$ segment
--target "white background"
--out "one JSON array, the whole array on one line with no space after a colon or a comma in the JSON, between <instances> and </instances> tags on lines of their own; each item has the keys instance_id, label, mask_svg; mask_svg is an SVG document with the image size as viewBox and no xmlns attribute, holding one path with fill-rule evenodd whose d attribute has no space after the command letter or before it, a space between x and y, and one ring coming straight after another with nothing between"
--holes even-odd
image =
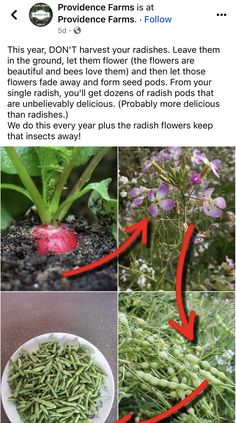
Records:
<instances>
[{"instance_id":1,"label":"white background","mask_svg":"<svg viewBox=\"0 0 236 423\"><path fill-rule=\"evenodd\" d=\"M92 145L164 145L172 144L179 145L218 145L227 146L234 145L235 91L235 1L203 0L194 1L186 0L172 0L154 1L155 12L141 13L137 16L138 21L145 14L153 15L172 16L173 24L145 24L141 22L134 24L115 24L79 25L82 30L80 35L73 34L74 24L66 27L72 31L64 35L58 33L58 27L66 26L57 24L57 2L51 0L47 2L52 8L54 12L54 19L48 26L41 28L34 26L28 18L28 13L34 2L27 0L21 1L9 0L2 3L1 18L1 72L0 76L1 90L1 145L13 144L18 145L33 145L32 141L28 142L24 141L13 142L7 141L6 109L7 97L7 88L4 84L6 77L6 59L8 55L7 45L36 47L54 45L110 46L160 46L198 47L202 45L221 48L221 55L201 55L199 64L207 69L209 77L214 80L214 86L216 94L215 100L221 100L221 109L182 109L178 110L126 109L85 109L75 110L71 121L113 122L119 120L132 122L147 121L190 122L195 121L214 122L214 130L210 131L177 130L163 131L116 131L87 132L82 134L81 144ZM11 13L16 9L17 21L12 18ZM216 13L227 13L227 17L217 17ZM148 1L138 1L145 6L153 3ZM45 142L37 142L37 145L45 145ZM127 13L122 15L130 16L134 13ZM67 2L69 4L76 4L76 1ZM69 142L65 145L76 145ZM108 2L99 1L104 5ZM133 1L128 4L137 4ZM88 4L94 3L89 0ZM125 4L124 0L120 4Z\"/></svg>"}]
</instances>

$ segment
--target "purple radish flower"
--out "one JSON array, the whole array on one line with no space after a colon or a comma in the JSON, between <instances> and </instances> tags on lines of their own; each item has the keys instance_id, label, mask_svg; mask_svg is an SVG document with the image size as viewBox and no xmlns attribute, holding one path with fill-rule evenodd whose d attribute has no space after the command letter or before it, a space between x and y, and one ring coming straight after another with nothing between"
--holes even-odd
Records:
<instances>
[{"instance_id":1,"label":"purple radish flower","mask_svg":"<svg viewBox=\"0 0 236 423\"><path fill-rule=\"evenodd\" d=\"M151 189L148 193L147 197L150 202L153 202L155 199L155 191L157 190Z\"/></svg>"},{"instance_id":2,"label":"purple radish flower","mask_svg":"<svg viewBox=\"0 0 236 423\"><path fill-rule=\"evenodd\" d=\"M233 260L234 259L229 258L226 254L225 259L230 268L233 270L235 269L235 264Z\"/></svg>"},{"instance_id":3,"label":"purple radish flower","mask_svg":"<svg viewBox=\"0 0 236 423\"><path fill-rule=\"evenodd\" d=\"M159 211L157 205L158 204L153 203L149 206L148 210L148 214L149 212L150 216L155 217L158 215Z\"/></svg>"},{"instance_id":4,"label":"purple radish flower","mask_svg":"<svg viewBox=\"0 0 236 423\"><path fill-rule=\"evenodd\" d=\"M199 173L195 172L193 172L189 180L189 182L193 185L197 185L201 184L202 178L201 180L201 175Z\"/></svg>"},{"instance_id":5,"label":"purple radish flower","mask_svg":"<svg viewBox=\"0 0 236 423\"><path fill-rule=\"evenodd\" d=\"M200 244L205 240L206 236L204 234L200 234L200 233L196 235L193 239L193 243L196 244Z\"/></svg>"},{"instance_id":6,"label":"purple radish flower","mask_svg":"<svg viewBox=\"0 0 236 423\"><path fill-rule=\"evenodd\" d=\"M160 187L154 190L150 190L148 194L148 200L152 202L152 203L149 207L148 211L149 213L152 217L156 217L159 213L158 206L167 212L171 210L172 210L175 205L175 201L166 197L168 196L169 192L169 188L167 185L163 184Z\"/></svg>"},{"instance_id":7,"label":"purple radish flower","mask_svg":"<svg viewBox=\"0 0 236 423\"><path fill-rule=\"evenodd\" d=\"M159 201L159 204L162 209L167 212L173 209L175 205L175 201L171 199L164 199Z\"/></svg>"},{"instance_id":8,"label":"purple radish flower","mask_svg":"<svg viewBox=\"0 0 236 423\"><path fill-rule=\"evenodd\" d=\"M209 161L208 160L205 154L206 153L203 153L199 150L195 149L193 152L191 159L191 160L193 167L194 167L205 164Z\"/></svg>"},{"instance_id":9,"label":"purple radish flower","mask_svg":"<svg viewBox=\"0 0 236 423\"><path fill-rule=\"evenodd\" d=\"M150 164L149 164L145 166L143 170L143 173L146 174L147 174L150 169L152 165Z\"/></svg>"},{"instance_id":10,"label":"purple radish flower","mask_svg":"<svg viewBox=\"0 0 236 423\"><path fill-rule=\"evenodd\" d=\"M221 161L217 159L216 159L211 162L210 163L211 168L214 174L218 177L220 177L219 173L221 170Z\"/></svg>"},{"instance_id":11,"label":"purple radish flower","mask_svg":"<svg viewBox=\"0 0 236 423\"><path fill-rule=\"evenodd\" d=\"M141 190L138 188L134 188L130 191L129 195L131 198L135 198L136 197L140 194Z\"/></svg>"},{"instance_id":12,"label":"purple radish flower","mask_svg":"<svg viewBox=\"0 0 236 423\"><path fill-rule=\"evenodd\" d=\"M142 197L139 197L135 198L132 204L133 207L137 207L141 205L142 205L144 199L143 195Z\"/></svg>"},{"instance_id":13,"label":"purple radish flower","mask_svg":"<svg viewBox=\"0 0 236 423\"><path fill-rule=\"evenodd\" d=\"M203 201L203 210L205 214L211 217L215 218L219 218L222 216L223 212L222 210L226 208L226 203L224 198L222 197L218 197L214 199L211 198L213 191L214 193L214 188L208 188L208 189L204 191L202 199Z\"/></svg>"},{"instance_id":14,"label":"purple radish flower","mask_svg":"<svg viewBox=\"0 0 236 423\"><path fill-rule=\"evenodd\" d=\"M179 147L170 147L169 146L168 151L170 154L170 158L173 160L178 162L182 153L182 149Z\"/></svg>"}]
</instances>

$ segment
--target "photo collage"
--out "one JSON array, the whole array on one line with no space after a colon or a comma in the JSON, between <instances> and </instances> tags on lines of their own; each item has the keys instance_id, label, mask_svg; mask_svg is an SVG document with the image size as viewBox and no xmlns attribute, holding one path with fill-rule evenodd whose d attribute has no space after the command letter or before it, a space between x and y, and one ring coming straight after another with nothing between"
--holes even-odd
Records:
<instances>
[{"instance_id":1,"label":"photo collage","mask_svg":"<svg viewBox=\"0 0 236 423\"><path fill-rule=\"evenodd\" d=\"M113 423L119 420L140 423L161 415L169 416L166 421L175 423L235 423L235 190L235 149L231 147L196 147L147 147L67 147L63 146L1 147L1 265L2 405L1 423ZM175 413L166 413L179 403Z\"/></svg>"}]
</instances>

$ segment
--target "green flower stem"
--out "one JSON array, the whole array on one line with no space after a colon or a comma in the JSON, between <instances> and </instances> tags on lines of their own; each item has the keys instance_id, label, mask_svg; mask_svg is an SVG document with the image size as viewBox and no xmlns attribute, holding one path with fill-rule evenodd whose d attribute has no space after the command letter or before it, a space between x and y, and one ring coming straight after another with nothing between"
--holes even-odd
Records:
<instances>
[{"instance_id":1,"label":"green flower stem","mask_svg":"<svg viewBox=\"0 0 236 423\"><path fill-rule=\"evenodd\" d=\"M90 179L94 171L100 162L103 158L109 151L112 147L105 147L100 150L92 159L81 176L80 177L69 194L68 195L66 199L67 200L71 197L76 193L80 191ZM66 205L61 211L58 217L58 221L64 220L63 219L67 213L71 205Z\"/></svg>"},{"instance_id":2,"label":"green flower stem","mask_svg":"<svg viewBox=\"0 0 236 423\"><path fill-rule=\"evenodd\" d=\"M71 156L71 158L69 162L62 173L56 185L54 193L50 203L49 209L52 214L54 214L57 210L58 209L62 193L65 186L67 180L70 175L75 163L75 162L79 155L80 151L80 147L75 147Z\"/></svg>"},{"instance_id":3,"label":"green flower stem","mask_svg":"<svg viewBox=\"0 0 236 423\"><path fill-rule=\"evenodd\" d=\"M156 220L154 220L153 223L153 225L151 233L150 251L151 258L152 256L153 258L154 250L154 244L156 239L157 225L158 224Z\"/></svg>"},{"instance_id":4,"label":"green flower stem","mask_svg":"<svg viewBox=\"0 0 236 423\"><path fill-rule=\"evenodd\" d=\"M137 269L131 269L128 267L120 264L119 266L120 268L125 270L131 272L137 273L138 275L142 275L146 277L149 280L155 283L156 283L156 279L154 279L150 276L148 274L144 273Z\"/></svg>"},{"instance_id":5,"label":"green flower stem","mask_svg":"<svg viewBox=\"0 0 236 423\"><path fill-rule=\"evenodd\" d=\"M5 150L13 164L22 182L29 194L33 202L37 209L40 218L43 223L47 224L51 222L51 217L46 208L46 205L43 199L34 182L28 172L22 161L17 154L14 147L4 147Z\"/></svg>"}]
</instances>

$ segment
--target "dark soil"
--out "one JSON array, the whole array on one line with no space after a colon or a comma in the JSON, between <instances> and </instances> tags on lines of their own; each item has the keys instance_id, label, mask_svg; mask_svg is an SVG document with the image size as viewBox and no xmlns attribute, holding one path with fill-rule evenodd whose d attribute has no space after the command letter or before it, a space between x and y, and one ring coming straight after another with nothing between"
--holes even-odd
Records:
<instances>
[{"instance_id":1,"label":"dark soil","mask_svg":"<svg viewBox=\"0 0 236 423\"><path fill-rule=\"evenodd\" d=\"M77 247L74 251L61 255L55 255L51 254L42 257L38 256L35 245L31 237L30 232L33 226L39 224L37 217L32 214L18 221L2 234L2 243L1 247L2 259L2 290L7 291L53 291L57 290L70 291L113 291L117 289L117 283L116 262L114 259L111 263L87 273L67 278L61 276L62 271L69 270L91 263L106 255L117 248L115 240L110 230L109 222L105 220L101 222L93 224L89 224L84 218L78 218L68 225L77 232L79 239Z\"/></svg>"}]
</instances>

